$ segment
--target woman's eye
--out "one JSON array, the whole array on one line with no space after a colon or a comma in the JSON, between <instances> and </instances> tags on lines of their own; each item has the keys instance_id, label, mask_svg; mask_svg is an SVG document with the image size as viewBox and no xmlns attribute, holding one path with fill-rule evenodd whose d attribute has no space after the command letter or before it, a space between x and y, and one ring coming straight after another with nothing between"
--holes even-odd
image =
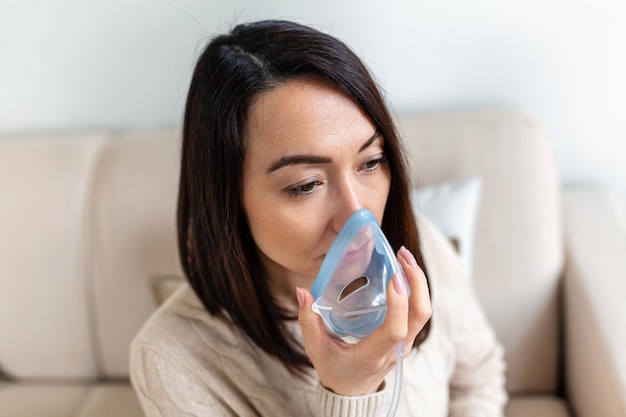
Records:
<instances>
[{"instance_id":1,"label":"woman's eye","mask_svg":"<svg viewBox=\"0 0 626 417\"><path fill-rule=\"evenodd\" d=\"M377 169L383 164L387 163L387 159L383 156L366 162L364 166L364 170L367 171L371 172L376 170Z\"/></svg>"},{"instance_id":2,"label":"woman's eye","mask_svg":"<svg viewBox=\"0 0 626 417\"><path fill-rule=\"evenodd\" d=\"M308 183L291 187L286 190L289 197L302 197L310 194L315 191L316 188L321 185L321 181L313 181Z\"/></svg>"}]
</instances>

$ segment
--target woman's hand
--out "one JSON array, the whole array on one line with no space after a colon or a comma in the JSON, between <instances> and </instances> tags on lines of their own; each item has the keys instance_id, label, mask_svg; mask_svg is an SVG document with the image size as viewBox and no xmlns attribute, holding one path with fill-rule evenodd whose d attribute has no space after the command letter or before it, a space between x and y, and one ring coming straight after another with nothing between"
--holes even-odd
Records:
<instances>
[{"instance_id":1,"label":"woman's hand","mask_svg":"<svg viewBox=\"0 0 626 417\"><path fill-rule=\"evenodd\" d=\"M402 341L405 341L405 356L409 353L418 334L430 318L432 312L427 282L424 274L417 264L414 257L406 248L402 247L398 252L398 257L411 289L411 297L407 298L407 292L401 279L397 275L391 280L387 289L387 312L383 324L367 337L356 344L349 344L328 335L325 330L320 316L312 311L311 306L315 300L309 292L297 287L297 295L300 308L298 317L303 333L306 352L317 372L323 386L337 394L349 396L370 394L379 390L386 375L395 365L394 347Z\"/></svg>"}]
</instances>

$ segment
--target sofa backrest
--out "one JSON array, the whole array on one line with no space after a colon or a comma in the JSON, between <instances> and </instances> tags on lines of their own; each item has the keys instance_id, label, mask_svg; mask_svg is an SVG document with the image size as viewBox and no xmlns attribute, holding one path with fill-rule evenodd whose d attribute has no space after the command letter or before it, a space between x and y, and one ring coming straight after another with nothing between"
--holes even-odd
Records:
<instances>
[{"instance_id":1,"label":"sofa backrest","mask_svg":"<svg viewBox=\"0 0 626 417\"><path fill-rule=\"evenodd\" d=\"M150 131L121 135L110 141L100 154L98 168L93 175L90 212L91 220L91 275L94 304L92 308L97 321L94 336L98 348L95 352L100 374L108 376L127 376L129 367L129 343L157 305L154 286L164 277L182 277L177 251L175 215L179 172L180 146L180 135L172 131Z\"/></svg>"},{"instance_id":2,"label":"sofa backrest","mask_svg":"<svg viewBox=\"0 0 626 417\"><path fill-rule=\"evenodd\" d=\"M22 377L82 377L95 375L96 366L92 353L90 318L87 307L90 302L85 274L89 266L86 261L89 251L85 244L86 204L90 197L92 175L100 151L107 141L106 135L92 135L61 137L35 137L0 140L0 367L10 375Z\"/></svg>"},{"instance_id":3,"label":"sofa backrest","mask_svg":"<svg viewBox=\"0 0 626 417\"><path fill-rule=\"evenodd\" d=\"M553 393L558 389L559 353L559 283L563 262L559 181L550 140L545 131L530 119L515 112L501 111L443 113L398 117L398 124L410 157L414 184L419 187L477 176L481 179L482 186L474 238L472 282L499 339L504 344L507 366L507 389L514 393Z\"/></svg>"},{"instance_id":4,"label":"sofa backrest","mask_svg":"<svg viewBox=\"0 0 626 417\"><path fill-rule=\"evenodd\" d=\"M128 373L128 348L130 341L156 306L152 283L155 278L181 274L176 251L174 217L176 201L180 139L177 133L170 131L115 135L100 134L8 139L0 139L0 326L0 368L10 376L21 378L77 378L126 377Z\"/></svg>"}]
</instances>

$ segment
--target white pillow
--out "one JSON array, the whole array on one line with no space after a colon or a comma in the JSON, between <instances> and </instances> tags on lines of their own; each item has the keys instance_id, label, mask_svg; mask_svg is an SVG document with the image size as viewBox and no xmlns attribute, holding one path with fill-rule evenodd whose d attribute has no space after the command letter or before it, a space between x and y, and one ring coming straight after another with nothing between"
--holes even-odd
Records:
<instances>
[{"instance_id":1,"label":"white pillow","mask_svg":"<svg viewBox=\"0 0 626 417\"><path fill-rule=\"evenodd\" d=\"M481 178L475 176L464 179L457 180L416 189L412 192L411 199L414 212L421 213L436 225L445 236L449 238L458 251L462 268L466 277L470 278L472 273L473 248L476 217L479 206L481 190Z\"/></svg>"}]
</instances>

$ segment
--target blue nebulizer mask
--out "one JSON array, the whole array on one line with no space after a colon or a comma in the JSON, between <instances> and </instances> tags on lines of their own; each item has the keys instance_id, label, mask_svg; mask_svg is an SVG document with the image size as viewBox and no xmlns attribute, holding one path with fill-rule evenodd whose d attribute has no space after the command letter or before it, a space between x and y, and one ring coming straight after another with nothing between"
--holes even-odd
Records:
<instances>
[{"instance_id":1,"label":"blue nebulizer mask","mask_svg":"<svg viewBox=\"0 0 626 417\"><path fill-rule=\"evenodd\" d=\"M404 281L404 275L392 249L373 214L365 208L353 213L344 225L327 253L312 287L311 292L315 300L312 309L322 316L327 330L330 334L350 343L354 343L370 334L383 323L387 309L386 294L387 286L395 274L401 274ZM405 288L409 288L405 280Z\"/></svg>"},{"instance_id":2,"label":"blue nebulizer mask","mask_svg":"<svg viewBox=\"0 0 626 417\"><path fill-rule=\"evenodd\" d=\"M365 209L360 209L352 214L340 231L328 251L311 289L311 293L315 300L312 309L321 316L328 333L349 343L355 343L370 334L384 322L387 309L387 290L389 281L399 273L407 293L411 292L403 272L390 245L373 214ZM393 416L398 402L402 376L402 361L404 350L404 342L395 348L397 363L394 397L388 416Z\"/></svg>"}]
</instances>

